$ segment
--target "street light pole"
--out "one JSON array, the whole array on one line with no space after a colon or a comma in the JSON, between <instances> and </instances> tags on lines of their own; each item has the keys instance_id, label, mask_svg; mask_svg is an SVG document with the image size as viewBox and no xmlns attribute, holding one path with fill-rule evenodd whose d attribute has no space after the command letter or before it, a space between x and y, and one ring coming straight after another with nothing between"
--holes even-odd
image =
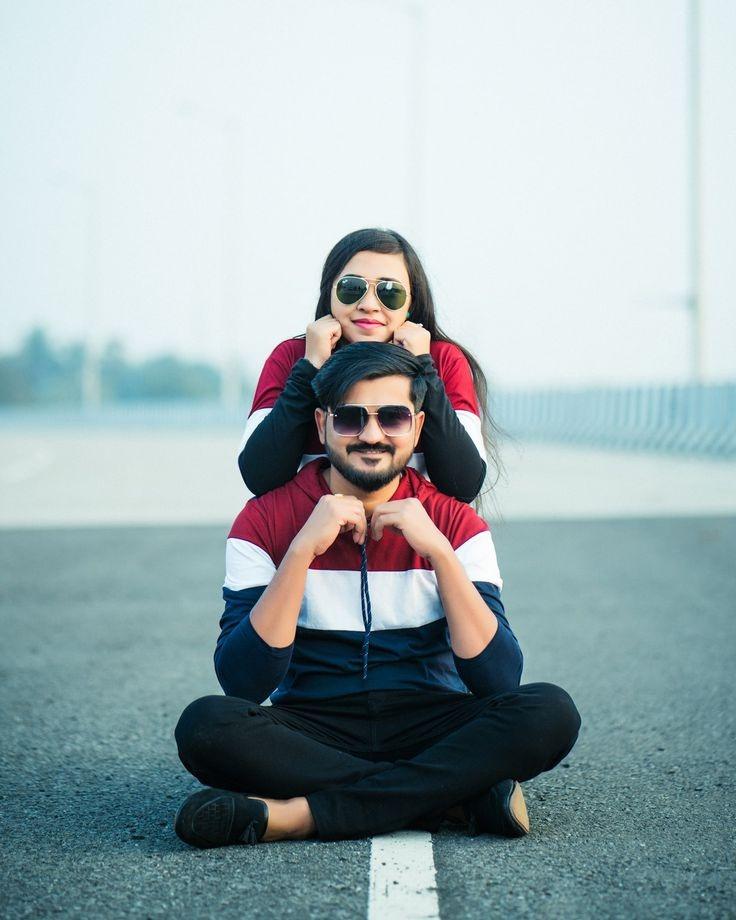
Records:
<instances>
[{"instance_id":1,"label":"street light pole","mask_svg":"<svg viewBox=\"0 0 736 920\"><path fill-rule=\"evenodd\" d=\"M705 376L704 335L704 322L702 250L703 211L702 206L702 136L701 37L699 0L688 0L688 35L689 53L688 108L689 222L689 288L687 301L690 317L690 378L696 382L702 382Z\"/></svg>"},{"instance_id":2,"label":"street light pole","mask_svg":"<svg viewBox=\"0 0 736 920\"><path fill-rule=\"evenodd\" d=\"M236 411L240 408L242 376L239 350L240 340L239 332L242 303L242 274L240 245L243 237L242 231L243 207L241 191L242 165L243 161L242 122L235 117L225 118L202 113L197 106L187 101L179 106L177 115L216 130L222 142L221 269L222 273L220 317L222 328L223 357L221 363L221 403L229 410Z\"/></svg>"},{"instance_id":3,"label":"street light pole","mask_svg":"<svg viewBox=\"0 0 736 920\"><path fill-rule=\"evenodd\" d=\"M71 190L82 204L83 276L83 324L84 350L81 371L81 405L87 410L99 408L102 401L101 368L101 317L102 307L100 265L100 219L99 188L95 182L76 178L64 172L56 176L51 183L55 188Z\"/></svg>"}]
</instances>

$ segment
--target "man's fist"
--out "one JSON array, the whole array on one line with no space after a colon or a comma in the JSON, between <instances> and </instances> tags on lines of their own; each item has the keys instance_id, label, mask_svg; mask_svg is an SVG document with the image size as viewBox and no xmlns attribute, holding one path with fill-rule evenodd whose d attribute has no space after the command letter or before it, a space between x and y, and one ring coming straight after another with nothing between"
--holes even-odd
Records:
<instances>
[{"instance_id":1,"label":"man's fist","mask_svg":"<svg viewBox=\"0 0 736 920\"><path fill-rule=\"evenodd\" d=\"M352 531L354 543L363 544L366 538L367 524L363 505L359 499L353 496L333 495L324 495L320 499L309 517L292 542L292 548L311 554L312 558L324 554L340 533Z\"/></svg>"},{"instance_id":2,"label":"man's fist","mask_svg":"<svg viewBox=\"0 0 736 920\"><path fill-rule=\"evenodd\" d=\"M377 506L371 518L371 535L374 540L381 540L385 527L389 527L401 532L417 554L432 562L433 558L448 552L452 552L451 544L431 520L420 501L414 497L402 500L385 502Z\"/></svg>"}]
</instances>

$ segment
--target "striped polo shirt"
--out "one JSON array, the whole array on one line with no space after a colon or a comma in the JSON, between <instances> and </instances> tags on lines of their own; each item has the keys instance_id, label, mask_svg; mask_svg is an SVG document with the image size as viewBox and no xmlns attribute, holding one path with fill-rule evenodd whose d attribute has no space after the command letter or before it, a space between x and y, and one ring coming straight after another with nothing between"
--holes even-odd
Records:
<instances>
[{"instance_id":1,"label":"striped polo shirt","mask_svg":"<svg viewBox=\"0 0 736 920\"><path fill-rule=\"evenodd\" d=\"M417 554L402 534L386 528L381 541L367 541L368 583L372 609L372 626L367 677L363 675L361 651L364 636L360 580L361 552L349 533L339 535L328 551L314 559L308 572L293 645L275 649L264 642L249 622L249 613L270 582L294 538L323 495L331 494L323 475L329 464L325 458L311 461L286 485L249 501L234 522L227 541L224 597L226 602L215 657L216 672L225 692L260 702L267 697L282 703L339 696L370 690L448 690L486 694L519 685L522 655L506 618L500 596L502 581L491 534L486 523L467 505L440 492L408 466L391 500L417 497L438 529L447 537L469 577L499 624L491 643L474 659L458 659L453 653L435 574L428 561Z\"/></svg>"}]
</instances>

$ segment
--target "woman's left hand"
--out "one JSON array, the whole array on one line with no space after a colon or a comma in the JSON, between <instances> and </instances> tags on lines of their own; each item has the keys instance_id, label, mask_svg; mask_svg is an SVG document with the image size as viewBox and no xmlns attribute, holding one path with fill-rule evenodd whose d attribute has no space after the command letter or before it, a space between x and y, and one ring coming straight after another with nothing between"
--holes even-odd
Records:
<instances>
[{"instance_id":1,"label":"woman's left hand","mask_svg":"<svg viewBox=\"0 0 736 920\"><path fill-rule=\"evenodd\" d=\"M430 350L431 337L429 331L425 329L421 324L406 321L394 332L393 343L406 349L416 356L424 354L429 354Z\"/></svg>"}]
</instances>

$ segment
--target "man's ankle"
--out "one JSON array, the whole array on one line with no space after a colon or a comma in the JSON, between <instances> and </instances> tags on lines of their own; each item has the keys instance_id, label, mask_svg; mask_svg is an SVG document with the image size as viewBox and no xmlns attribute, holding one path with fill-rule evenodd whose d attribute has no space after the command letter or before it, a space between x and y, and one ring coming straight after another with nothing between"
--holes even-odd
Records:
<instances>
[{"instance_id":1,"label":"man's ankle","mask_svg":"<svg viewBox=\"0 0 736 920\"><path fill-rule=\"evenodd\" d=\"M286 800L280 800L262 799L267 805L269 809L269 820L263 840L297 839L305 839L315 834L316 828L306 797L298 797Z\"/></svg>"}]
</instances>

